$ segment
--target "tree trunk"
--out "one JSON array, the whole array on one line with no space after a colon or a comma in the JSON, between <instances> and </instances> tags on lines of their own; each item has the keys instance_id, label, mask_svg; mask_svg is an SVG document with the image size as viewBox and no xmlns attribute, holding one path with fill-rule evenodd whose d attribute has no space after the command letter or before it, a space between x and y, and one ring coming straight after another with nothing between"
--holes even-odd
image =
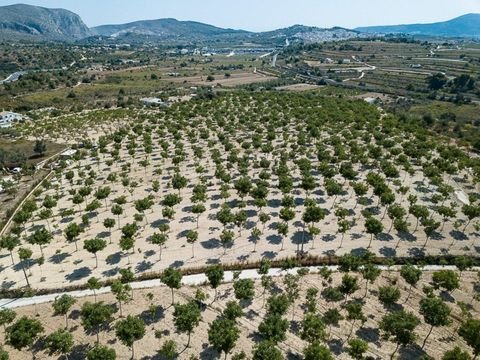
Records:
<instances>
[{"instance_id":1,"label":"tree trunk","mask_svg":"<svg viewBox=\"0 0 480 360\"><path fill-rule=\"evenodd\" d=\"M188 332L188 339L186 347L187 348L190 346L191 332Z\"/></svg>"},{"instance_id":2,"label":"tree trunk","mask_svg":"<svg viewBox=\"0 0 480 360\"><path fill-rule=\"evenodd\" d=\"M30 286L28 278L26 273L25 268L22 262L22 268L27 284L27 285L30 289Z\"/></svg>"},{"instance_id":3,"label":"tree trunk","mask_svg":"<svg viewBox=\"0 0 480 360\"><path fill-rule=\"evenodd\" d=\"M134 344L132 344L132 355L131 359L133 360L134 358L134 353L135 355L134 350Z\"/></svg>"},{"instance_id":4,"label":"tree trunk","mask_svg":"<svg viewBox=\"0 0 480 360\"><path fill-rule=\"evenodd\" d=\"M429 337L433 330L434 326L432 324L431 327L427 335L424 340L423 345L422 343L422 348L423 350Z\"/></svg>"},{"instance_id":5,"label":"tree trunk","mask_svg":"<svg viewBox=\"0 0 480 360\"><path fill-rule=\"evenodd\" d=\"M10 251L10 253L12 264L12 265L16 264L14 262L13 254L13 251Z\"/></svg>"},{"instance_id":6,"label":"tree trunk","mask_svg":"<svg viewBox=\"0 0 480 360\"><path fill-rule=\"evenodd\" d=\"M404 303L406 304L408 301L411 295L412 289L412 287L411 284L409 290L408 295Z\"/></svg>"},{"instance_id":7,"label":"tree trunk","mask_svg":"<svg viewBox=\"0 0 480 360\"><path fill-rule=\"evenodd\" d=\"M95 257L96 264L95 268L98 268L98 260L96 252L95 255L94 253Z\"/></svg>"},{"instance_id":8,"label":"tree trunk","mask_svg":"<svg viewBox=\"0 0 480 360\"><path fill-rule=\"evenodd\" d=\"M348 336L347 341L349 340L353 332L354 327L355 323L355 320L353 320L350 332Z\"/></svg>"},{"instance_id":9,"label":"tree trunk","mask_svg":"<svg viewBox=\"0 0 480 360\"><path fill-rule=\"evenodd\" d=\"M373 234L371 234L370 242L369 243L368 248L371 248L371 244L373 239Z\"/></svg>"},{"instance_id":10,"label":"tree trunk","mask_svg":"<svg viewBox=\"0 0 480 360\"><path fill-rule=\"evenodd\" d=\"M174 305L174 290L172 286L171 290L172 300L172 305Z\"/></svg>"},{"instance_id":11,"label":"tree trunk","mask_svg":"<svg viewBox=\"0 0 480 360\"><path fill-rule=\"evenodd\" d=\"M394 351L391 355L390 359L393 360L394 356L398 350L398 349L400 345L398 342L397 345Z\"/></svg>"},{"instance_id":12,"label":"tree trunk","mask_svg":"<svg viewBox=\"0 0 480 360\"><path fill-rule=\"evenodd\" d=\"M304 246L305 230L305 223L303 223L302 237L301 242L301 251L300 249L301 254L303 254Z\"/></svg>"},{"instance_id":13,"label":"tree trunk","mask_svg":"<svg viewBox=\"0 0 480 360\"><path fill-rule=\"evenodd\" d=\"M159 261L161 261L162 257L162 245L160 245L159 250Z\"/></svg>"},{"instance_id":14,"label":"tree trunk","mask_svg":"<svg viewBox=\"0 0 480 360\"><path fill-rule=\"evenodd\" d=\"M424 242L423 248L425 248L428 242L429 238L429 236L427 236L426 239L425 244Z\"/></svg>"}]
</instances>

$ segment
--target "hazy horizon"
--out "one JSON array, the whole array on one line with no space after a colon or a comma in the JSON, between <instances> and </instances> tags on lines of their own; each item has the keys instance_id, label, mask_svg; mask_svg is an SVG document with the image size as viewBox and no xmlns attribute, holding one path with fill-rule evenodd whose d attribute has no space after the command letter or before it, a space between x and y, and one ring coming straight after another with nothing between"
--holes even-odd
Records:
<instances>
[{"instance_id":1,"label":"hazy horizon","mask_svg":"<svg viewBox=\"0 0 480 360\"><path fill-rule=\"evenodd\" d=\"M428 23L448 20L467 13L480 13L480 0L452 0L392 1L371 0L363 3L353 0L338 0L335 4L321 0L300 0L295 2L295 6L277 1L265 0L261 2L249 0L239 1L226 5L225 1L215 0L202 1L186 0L168 0L164 1L144 0L132 1L88 0L50 0L5 1L0 0L0 6L22 3L52 8L62 8L78 13L89 27L108 24L118 24L142 20L165 18L172 18L202 22L221 27L257 31L266 31L298 24L322 27L342 26L348 28L377 25L392 25L412 23Z\"/></svg>"}]
</instances>

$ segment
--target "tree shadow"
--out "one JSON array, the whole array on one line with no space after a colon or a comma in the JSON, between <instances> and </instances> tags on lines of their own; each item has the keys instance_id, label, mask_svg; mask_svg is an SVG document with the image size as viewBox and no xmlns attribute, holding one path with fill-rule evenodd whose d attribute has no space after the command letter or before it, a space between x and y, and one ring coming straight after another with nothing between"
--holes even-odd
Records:
<instances>
[{"instance_id":1,"label":"tree shadow","mask_svg":"<svg viewBox=\"0 0 480 360\"><path fill-rule=\"evenodd\" d=\"M281 206L281 200L279 199L272 199L267 201L267 206L271 208L280 208Z\"/></svg>"},{"instance_id":2,"label":"tree shadow","mask_svg":"<svg viewBox=\"0 0 480 360\"><path fill-rule=\"evenodd\" d=\"M52 255L49 259L49 263L50 262L54 264L60 264L67 258L72 256L71 254L67 253L60 253Z\"/></svg>"},{"instance_id":3,"label":"tree shadow","mask_svg":"<svg viewBox=\"0 0 480 360\"><path fill-rule=\"evenodd\" d=\"M444 290L440 292L440 299L441 297L443 301L451 303L455 303L455 298L447 291Z\"/></svg>"},{"instance_id":4,"label":"tree shadow","mask_svg":"<svg viewBox=\"0 0 480 360\"><path fill-rule=\"evenodd\" d=\"M157 253L153 250L149 250L145 252L144 251L144 256L147 257L151 257L155 255Z\"/></svg>"},{"instance_id":5,"label":"tree shadow","mask_svg":"<svg viewBox=\"0 0 480 360\"><path fill-rule=\"evenodd\" d=\"M457 241L465 241L469 240L469 238L464 232L457 230L451 230L449 234Z\"/></svg>"},{"instance_id":6,"label":"tree shadow","mask_svg":"<svg viewBox=\"0 0 480 360\"><path fill-rule=\"evenodd\" d=\"M439 232L437 231L436 231L431 234L430 239L432 239L436 241L440 241L445 239L445 236Z\"/></svg>"},{"instance_id":7,"label":"tree shadow","mask_svg":"<svg viewBox=\"0 0 480 360\"><path fill-rule=\"evenodd\" d=\"M332 353L338 356L344 352L344 349L342 340L338 339L332 339L327 341L327 344Z\"/></svg>"},{"instance_id":8,"label":"tree shadow","mask_svg":"<svg viewBox=\"0 0 480 360\"><path fill-rule=\"evenodd\" d=\"M3 290L7 290L12 288L16 283L15 281L10 281L12 280L8 281L4 280L1 285L1 289Z\"/></svg>"},{"instance_id":9,"label":"tree shadow","mask_svg":"<svg viewBox=\"0 0 480 360\"><path fill-rule=\"evenodd\" d=\"M185 216L180 219L180 223L182 224L187 223L194 223L196 222L196 218L193 216Z\"/></svg>"},{"instance_id":10,"label":"tree shadow","mask_svg":"<svg viewBox=\"0 0 480 360\"><path fill-rule=\"evenodd\" d=\"M351 254L357 256L361 257L362 256L366 253L367 253L367 249L366 249L363 247L359 247L351 250Z\"/></svg>"},{"instance_id":11,"label":"tree shadow","mask_svg":"<svg viewBox=\"0 0 480 360\"><path fill-rule=\"evenodd\" d=\"M149 311L151 310L144 310L139 316L144 322L147 326L152 325L156 323L165 318L165 311L163 307L161 306L155 306L155 312L153 313Z\"/></svg>"},{"instance_id":12,"label":"tree shadow","mask_svg":"<svg viewBox=\"0 0 480 360\"><path fill-rule=\"evenodd\" d=\"M67 224L73 221L75 219L72 217L64 217L66 218L62 218L59 222L62 224Z\"/></svg>"},{"instance_id":13,"label":"tree shadow","mask_svg":"<svg viewBox=\"0 0 480 360\"><path fill-rule=\"evenodd\" d=\"M410 242L414 242L418 239L417 238L413 233L405 232L397 232L397 235L401 240Z\"/></svg>"},{"instance_id":14,"label":"tree shadow","mask_svg":"<svg viewBox=\"0 0 480 360\"><path fill-rule=\"evenodd\" d=\"M207 259L206 263L209 264L218 264L220 263L220 259L216 258L211 258Z\"/></svg>"},{"instance_id":15,"label":"tree shadow","mask_svg":"<svg viewBox=\"0 0 480 360\"><path fill-rule=\"evenodd\" d=\"M159 219L152 222L150 222L150 227L156 229L160 227L160 225L164 224L168 224L168 220L164 219Z\"/></svg>"},{"instance_id":16,"label":"tree shadow","mask_svg":"<svg viewBox=\"0 0 480 360\"><path fill-rule=\"evenodd\" d=\"M336 235L330 234L326 234L321 237L321 238L323 242L332 242L336 240Z\"/></svg>"},{"instance_id":17,"label":"tree shadow","mask_svg":"<svg viewBox=\"0 0 480 360\"><path fill-rule=\"evenodd\" d=\"M206 249L212 249L219 248L221 245L220 241L217 239L213 238L209 239L210 240L200 242L201 246Z\"/></svg>"},{"instance_id":18,"label":"tree shadow","mask_svg":"<svg viewBox=\"0 0 480 360\"><path fill-rule=\"evenodd\" d=\"M386 233L380 233L377 237L377 238L379 241L388 242L393 240L394 238L390 234Z\"/></svg>"},{"instance_id":19,"label":"tree shadow","mask_svg":"<svg viewBox=\"0 0 480 360\"><path fill-rule=\"evenodd\" d=\"M268 235L266 239L268 243L273 245L277 245L281 244L282 240L282 236L281 238L280 236L275 234Z\"/></svg>"},{"instance_id":20,"label":"tree shadow","mask_svg":"<svg viewBox=\"0 0 480 360\"><path fill-rule=\"evenodd\" d=\"M377 345L377 346L381 346L380 336L380 332L379 330L375 328L370 328L362 327L356 331L356 335L360 338L370 343L373 343Z\"/></svg>"},{"instance_id":21,"label":"tree shadow","mask_svg":"<svg viewBox=\"0 0 480 360\"><path fill-rule=\"evenodd\" d=\"M122 258L122 253L120 252L116 252L116 253L108 255L105 261L107 265L114 265L119 264Z\"/></svg>"},{"instance_id":22,"label":"tree shadow","mask_svg":"<svg viewBox=\"0 0 480 360\"><path fill-rule=\"evenodd\" d=\"M250 309L244 314L245 318L246 318L252 321L256 319L259 315L259 313L252 309Z\"/></svg>"},{"instance_id":23,"label":"tree shadow","mask_svg":"<svg viewBox=\"0 0 480 360\"><path fill-rule=\"evenodd\" d=\"M74 320L78 320L80 318L81 312L79 309L73 309L70 313L68 317L70 319Z\"/></svg>"},{"instance_id":24,"label":"tree shadow","mask_svg":"<svg viewBox=\"0 0 480 360\"><path fill-rule=\"evenodd\" d=\"M364 234L360 233L354 233L350 234L351 239L354 240L362 239L364 236Z\"/></svg>"},{"instance_id":25,"label":"tree shadow","mask_svg":"<svg viewBox=\"0 0 480 360\"><path fill-rule=\"evenodd\" d=\"M270 259L274 259L278 253L273 251L264 251L261 255L266 258L272 260Z\"/></svg>"},{"instance_id":26,"label":"tree shadow","mask_svg":"<svg viewBox=\"0 0 480 360\"><path fill-rule=\"evenodd\" d=\"M32 259L28 259L20 261L11 267L17 272L22 270L24 267L26 272L27 271L35 264L35 261Z\"/></svg>"},{"instance_id":27,"label":"tree shadow","mask_svg":"<svg viewBox=\"0 0 480 360\"><path fill-rule=\"evenodd\" d=\"M86 359L86 355L90 347L89 344L79 344L73 346L69 355L68 359L77 360L81 360Z\"/></svg>"},{"instance_id":28,"label":"tree shadow","mask_svg":"<svg viewBox=\"0 0 480 360\"><path fill-rule=\"evenodd\" d=\"M105 231L98 233L96 236L97 238L102 239L106 239L110 237L110 232L106 231Z\"/></svg>"},{"instance_id":29,"label":"tree shadow","mask_svg":"<svg viewBox=\"0 0 480 360\"><path fill-rule=\"evenodd\" d=\"M186 236L190 230L189 229L185 229L181 231L176 235L177 239L183 238L186 237Z\"/></svg>"},{"instance_id":30,"label":"tree shadow","mask_svg":"<svg viewBox=\"0 0 480 360\"><path fill-rule=\"evenodd\" d=\"M102 274L103 276L107 277L111 277L116 276L119 272L119 268L117 267L111 269L103 271Z\"/></svg>"},{"instance_id":31,"label":"tree shadow","mask_svg":"<svg viewBox=\"0 0 480 360\"><path fill-rule=\"evenodd\" d=\"M395 249L390 247L385 247L384 245L379 251L380 254L386 257L395 257L397 252L396 251Z\"/></svg>"},{"instance_id":32,"label":"tree shadow","mask_svg":"<svg viewBox=\"0 0 480 360\"><path fill-rule=\"evenodd\" d=\"M92 272L90 268L86 267L83 267L76 269L69 274L65 275L65 279L71 282L77 281L87 277L91 275Z\"/></svg>"},{"instance_id":33,"label":"tree shadow","mask_svg":"<svg viewBox=\"0 0 480 360\"><path fill-rule=\"evenodd\" d=\"M208 345L209 344L203 343L202 346L203 350L199 353L199 356L200 360L209 360L219 358L219 355L217 351Z\"/></svg>"},{"instance_id":34,"label":"tree shadow","mask_svg":"<svg viewBox=\"0 0 480 360\"><path fill-rule=\"evenodd\" d=\"M136 272L143 272L149 270L153 267L153 263L152 263L149 261L144 260L137 264L135 268Z\"/></svg>"},{"instance_id":35,"label":"tree shadow","mask_svg":"<svg viewBox=\"0 0 480 360\"><path fill-rule=\"evenodd\" d=\"M189 206L185 206L180 210L183 212L188 213L192 211L192 207L190 204Z\"/></svg>"},{"instance_id":36,"label":"tree shadow","mask_svg":"<svg viewBox=\"0 0 480 360\"><path fill-rule=\"evenodd\" d=\"M183 266L185 264L184 261L178 260L177 260L172 263L171 263L169 267L174 268L179 268Z\"/></svg>"},{"instance_id":37,"label":"tree shadow","mask_svg":"<svg viewBox=\"0 0 480 360\"><path fill-rule=\"evenodd\" d=\"M398 353L399 355L399 359L404 360L418 359L422 357L427 355L425 351L421 349L421 347L417 344L415 344L415 345L403 347L400 348Z\"/></svg>"},{"instance_id":38,"label":"tree shadow","mask_svg":"<svg viewBox=\"0 0 480 360\"><path fill-rule=\"evenodd\" d=\"M242 263L246 262L250 256L249 254L243 254L245 255L241 255L237 256L237 260Z\"/></svg>"},{"instance_id":39,"label":"tree shadow","mask_svg":"<svg viewBox=\"0 0 480 360\"><path fill-rule=\"evenodd\" d=\"M407 253L411 256L419 258L424 257L425 257L426 254L424 249L416 247L415 247L407 249Z\"/></svg>"}]
</instances>

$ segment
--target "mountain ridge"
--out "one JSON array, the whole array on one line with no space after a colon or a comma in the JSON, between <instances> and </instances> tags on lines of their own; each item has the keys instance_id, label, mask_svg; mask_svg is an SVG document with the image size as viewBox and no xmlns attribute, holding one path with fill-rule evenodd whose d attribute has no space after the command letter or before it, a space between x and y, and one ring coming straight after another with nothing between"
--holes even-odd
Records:
<instances>
[{"instance_id":1,"label":"mountain ridge","mask_svg":"<svg viewBox=\"0 0 480 360\"><path fill-rule=\"evenodd\" d=\"M439 36L442 37L480 37L480 14L476 13L469 13L446 21L422 24L408 24L396 25L374 26L356 28L355 30L365 33L394 33L392 34L398 33L414 35Z\"/></svg>"},{"instance_id":2,"label":"mountain ridge","mask_svg":"<svg viewBox=\"0 0 480 360\"><path fill-rule=\"evenodd\" d=\"M81 39L86 37L91 36L91 31L85 24L80 16L68 10L62 9L53 9L22 4L14 4L0 7L0 39L6 40L11 39L48 40L53 40L64 41Z\"/></svg>"},{"instance_id":3,"label":"mountain ridge","mask_svg":"<svg viewBox=\"0 0 480 360\"><path fill-rule=\"evenodd\" d=\"M79 15L64 9L54 9L22 4L0 6L0 40L17 40L21 39L41 41L74 41L97 37L100 42L102 37L108 37L114 41L118 39L145 41L168 41L191 42L207 40L241 40L274 41L283 38L291 38L296 41L315 42L350 39L360 37L368 37L374 34L398 33L416 35L424 35L444 37L480 37L480 14L467 14L447 21L428 24L414 24L360 27L352 30L340 27L324 28L297 24L284 28L261 32L254 32L238 29L223 28L195 21L182 21L171 18L167 18L151 20L140 20L122 24L109 24L88 28Z\"/></svg>"}]
</instances>

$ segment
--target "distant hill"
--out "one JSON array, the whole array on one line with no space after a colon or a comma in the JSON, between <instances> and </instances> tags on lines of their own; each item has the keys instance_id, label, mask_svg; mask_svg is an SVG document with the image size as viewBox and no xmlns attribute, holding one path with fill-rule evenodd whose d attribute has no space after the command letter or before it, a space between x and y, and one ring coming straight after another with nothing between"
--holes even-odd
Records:
<instances>
[{"instance_id":1,"label":"distant hill","mask_svg":"<svg viewBox=\"0 0 480 360\"><path fill-rule=\"evenodd\" d=\"M153 42L179 43L233 41L253 42L261 44L279 45L291 42L303 42L307 43L340 40L361 37L366 37L373 33L402 33L416 35L425 35L447 37L480 37L480 14L468 14L446 22L427 24L363 27L352 30L336 27L329 29L296 25L282 29L258 33L241 30L227 29L192 21L181 21L174 19L147 20L115 25L103 25L89 29L78 15L67 10L61 9L51 9L28 5L19 4L0 7L0 40L6 40L69 41L84 39L88 42L99 43L106 41L116 42L120 41L136 43Z\"/></svg>"},{"instance_id":2,"label":"distant hill","mask_svg":"<svg viewBox=\"0 0 480 360\"><path fill-rule=\"evenodd\" d=\"M91 35L89 28L85 25L80 17L74 13L63 9L51 9L28 5L18 4L0 7L0 40L17 40L21 39L36 40L52 40L67 41L79 39L87 37Z\"/></svg>"},{"instance_id":3,"label":"distant hill","mask_svg":"<svg viewBox=\"0 0 480 360\"><path fill-rule=\"evenodd\" d=\"M104 25L92 28L92 32L96 35L114 37L122 37L128 35L133 35L153 37L163 40L194 40L209 39L217 37L227 38L228 37L235 37L239 35L248 35L249 32L241 30L225 29L193 21L181 21L174 19L159 19L157 20L148 20L116 25Z\"/></svg>"},{"instance_id":4,"label":"distant hill","mask_svg":"<svg viewBox=\"0 0 480 360\"><path fill-rule=\"evenodd\" d=\"M428 24L395 25L393 26L383 26L361 27L356 29L357 31L369 33L380 33L384 34L391 33L399 33L415 35L421 35L445 37L480 37L480 14L467 14L448 21Z\"/></svg>"}]
</instances>

